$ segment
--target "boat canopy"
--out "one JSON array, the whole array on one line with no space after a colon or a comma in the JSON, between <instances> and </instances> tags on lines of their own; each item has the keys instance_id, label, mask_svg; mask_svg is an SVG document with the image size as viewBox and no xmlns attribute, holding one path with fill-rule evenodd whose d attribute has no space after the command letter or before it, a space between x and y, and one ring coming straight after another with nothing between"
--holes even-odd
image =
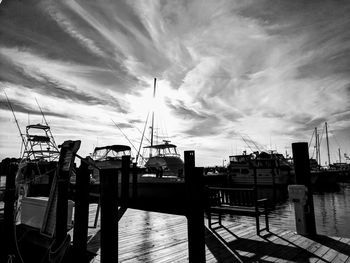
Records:
<instances>
[{"instance_id":1,"label":"boat canopy","mask_svg":"<svg viewBox=\"0 0 350 263\"><path fill-rule=\"evenodd\" d=\"M165 143L166 144L161 144L150 146L145 146L144 148L160 149L174 148L178 147L177 146L173 144Z\"/></svg>"},{"instance_id":2,"label":"boat canopy","mask_svg":"<svg viewBox=\"0 0 350 263\"><path fill-rule=\"evenodd\" d=\"M28 129L33 129L31 128L36 129L41 129L43 130L50 129L50 127L46 125L38 124L32 124L34 125L29 125L25 127Z\"/></svg>"},{"instance_id":3,"label":"boat canopy","mask_svg":"<svg viewBox=\"0 0 350 263\"><path fill-rule=\"evenodd\" d=\"M102 150L112 150L116 152L127 151L131 151L131 148L129 146L125 145L108 145L110 146L96 147L95 146L94 152Z\"/></svg>"}]
</instances>

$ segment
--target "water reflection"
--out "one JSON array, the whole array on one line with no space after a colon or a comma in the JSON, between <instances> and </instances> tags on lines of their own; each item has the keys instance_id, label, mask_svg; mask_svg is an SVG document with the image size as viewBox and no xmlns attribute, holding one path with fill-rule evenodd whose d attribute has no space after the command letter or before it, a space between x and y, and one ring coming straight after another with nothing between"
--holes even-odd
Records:
<instances>
[{"instance_id":1,"label":"water reflection","mask_svg":"<svg viewBox=\"0 0 350 263\"><path fill-rule=\"evenodd\" d=\"M350 224L347 223L350 221L350 208L349 204L350 194L350 183L341 183L337 189L333 189L333 192L329 191L325 192L318 189L314 193L313 197L314 201L315 217L317 233L319 234L331 236L350 237ZM285 189L278 189L276 193L276 204L275 209L270 216L270 224L275 226L296 231L295 225L294 204L288 200L288 196ZM263 196L271 198L273 195L272 189L259 189L259 197L263 197ZM250 219L253 224L254 220L246 217L234 217L234 220L245 222Z\"/></svg>"}]
</instances>

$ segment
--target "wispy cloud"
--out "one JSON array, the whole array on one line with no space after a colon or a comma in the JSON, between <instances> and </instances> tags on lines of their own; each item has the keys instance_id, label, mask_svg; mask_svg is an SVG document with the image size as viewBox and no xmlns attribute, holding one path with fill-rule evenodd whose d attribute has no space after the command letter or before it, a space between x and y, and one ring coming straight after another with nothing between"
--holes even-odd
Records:
<instances>
[{"instance_id":1,"label":"wispy cloud","mask_svg":"<svg viewBox=\"0 0 350 263\"><path fill-rule=\"evenodd\" d=\"M184 148L196 146L208 152L217 146L227 152L227 145L232 144L232 137L247 133L255 142L265 145L271 136L281 148L295 140L307 140L311 135L312 129L327 120L341 137L349 129L350 93L350 31L350 4L346 1L274 1L270 0L228 1L131 1L101 2L74 0L67 1L2 1L0 13L0 83L6 90L20 112L35 112L34 96L45 102L46 112L55 118L59 132L64 130L60 125L67 123L73 127L77 138L80 133L92 142L96 132L116 132L110 125L110 118L116 119L119 123L134 124L142 129L152 91L152 79L157 76L159 87L167 91L161 113L168 114L168 125ZM125 128L134 138L140 135L128 124ZM1 106L1 117L5 115L5 107ZM76 125L90 126L80 130ZM110 138L107 134L104 141Z\"/></svg>"}]
</instances>

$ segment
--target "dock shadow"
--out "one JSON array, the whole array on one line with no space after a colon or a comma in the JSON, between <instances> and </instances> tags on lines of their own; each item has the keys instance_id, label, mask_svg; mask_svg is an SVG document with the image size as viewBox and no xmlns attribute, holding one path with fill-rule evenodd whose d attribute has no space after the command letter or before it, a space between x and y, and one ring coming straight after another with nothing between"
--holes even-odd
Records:
<instances>
[{"instance_id":1,"label":"dock shadow","mask_svg":"<svg viewBox=\"0 0 350 263\"><path fill-rule=\"evenodd\" d=\"M240 263L245 262L239 255L238 253L227 247L225 240L217 233L216 233L215 229L217 229L220 227L213 228L211 229L206 226L205 229L205 238L206 244L208 248L217 261L218 262L238 262Z\"/></svg>"},{"instance_id":2,"label":"dock shadow","mask_svg":"<svg viewBox=\"0 0 350 263\"><path fill-rule=\"evenodd\" d=\"M317 242L334 250L338 252L346 255L350 257L350 245L331 238L327 236L323 235L317 235L313 237L308 237L311 239L316 242Z\"/></svg>"},{"instance_id":3,"label":"dock shadow","mask_svg":"<svg viewBox=\"0 0 350 263\"><path fill-rule=\"evenodd\" d=\"M220 226L212 229L207 229L206 233L211 242L212 243L206 243L209 249L216 258L219 251L221 253L227 253L221 258L227 260L229 254L235 257L236 261L233 262L264 262L263 257L271 257L289 261L296 260L299 262L309 262L311 258L325 261L323 262L328 262L313 253L274 233L270 231L259 235L259 239L255 238L253 239L240 237L233 233L231 230L224 226ZM220 228L235 237L235 240L227 242L217 231ZM275 236L285 241L289 245L275 243L267 238ZM216 259L220 262L225 262L225 260L220 261L217 257Z\"/></svg>"}]
</instances>

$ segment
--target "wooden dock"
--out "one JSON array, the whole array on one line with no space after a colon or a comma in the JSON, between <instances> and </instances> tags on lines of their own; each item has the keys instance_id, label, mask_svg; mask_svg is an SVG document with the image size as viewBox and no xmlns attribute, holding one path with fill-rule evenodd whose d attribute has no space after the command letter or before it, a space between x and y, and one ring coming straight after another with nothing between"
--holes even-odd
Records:
<instances>
[{"instance_id":1,"label":"wooden dock","mask_svg":"<svg viewBox=\"0 0 350 263\"><path fill-rule=\"evenodd\" d=\"M299 235L292 231L277 228L272 225L269 232L262 232L261 236L256 235L255 226L248 221L244 224L236 222L225 220L222 227L218 227L212 231L206 228L206 262L350 262L350 238L319 236L309 238ZM119 257L118 262L188 262L187 221L185 216L167 214L128 209L119 222ZM96 255L90 262L100 263L99 236L99 223L96 228L89 228L89 241L88 250ZM91 203L89 224L93 225L97 205Z\"/></svg>"}]
</instances>

